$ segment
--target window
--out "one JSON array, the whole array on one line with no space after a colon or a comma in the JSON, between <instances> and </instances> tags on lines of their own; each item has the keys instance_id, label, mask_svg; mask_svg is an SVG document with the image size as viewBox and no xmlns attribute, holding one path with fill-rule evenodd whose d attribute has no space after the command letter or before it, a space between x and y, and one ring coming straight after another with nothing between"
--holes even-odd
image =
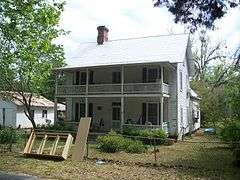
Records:
<instances>
[{"instance_id":1,"label":"window","mask_svg":"<svg viewBox=\"0 0 240 180\"><path fill-rule=\"evenodd\" d=\"M120 120L121 119L120 115L121 117L121 109L120 111L121 107L121 103L119 102L113 102L112 105L112 120Z\"/></svg>"},{"instance_id":2,"label":"window","mask_svg":"<svg viewBox=\"0 0 240 180\"><path fill-rule=\"evenodd\" d=\"M80 75L81 76L81 80L80 84L82 85L86 85L86 79L87 75L86 72L81 72Z\"/></svg>"},{"instance_id":3,"label":"window","mask_svg":"<svg viewBox=\"0 0 240 180\"><path fill-rule=\"evenodd\" d=\"M42 110L42 118L47 118L47 110Z\"/></svg>"},{"instance_id":4,"label":"window","mask_svg":"<svg viewBox=\"0 0 240 180\"><path fill-rule=\"evenodd\" d=\"M80 74L80 72L78 71L76 72L75 73L75 83L73 84L79 85L79 82L80 78L79 80Z\"/></svg>"},{"instance_id":5,"label":"window","mask_svg":"<svg viewBox=\"0 0 240 180\"><path fill-rule=\"evenodd\" d=\"M117 83L121 83L121 72L117 71L118 72L113 72L112 75L112 83L115 83L113 84Z\"/></svg>"},{"instance_id":6,"label":"window","mask_svg":"<svg viewBox=\"0 0 240 180\"><path fill-rule=\"evenodd\" d=\"M113 107L113 112L112 116L113 120L120 120L120 107Z\"/></svg>"},{"instance_id":7,"label":"window","mask_svg":"<svg viewBox=\"0 0 240 180\"><path fill-rule=\"evenodd\" d=\"M156 68L150 68L152 69L148 69L148 82L156 82L156 81L158 78L158 69Z\"/></svg>"},{"instance_id":8,"label":"window","mask_svg":"<svg viewBox=\"0 0 240 180\"><path fill-rule=\"evenodd\" d=\"M180 89L182 92L183 88L183 79L182 72L180 72Z\"/></svg>"}]
</instances>

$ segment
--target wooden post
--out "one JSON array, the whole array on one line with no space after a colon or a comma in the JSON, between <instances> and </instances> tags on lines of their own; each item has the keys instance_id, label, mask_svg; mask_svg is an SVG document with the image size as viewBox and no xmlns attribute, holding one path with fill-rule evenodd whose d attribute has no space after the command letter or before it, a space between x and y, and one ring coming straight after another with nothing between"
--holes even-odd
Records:
<instances>
[{"instance_id":1,"label":"wooden post","mask_svg":"<svg viewBox=\"0 0 240 180\"><path fill-rule=\"evenodd\" d=\"M88 97L85 97L85 117L88 117Z\"/></svg>"},{"instance_id":2,"label":"wooden post","mask_svg":"<svg viewBox=\"0 0 240 180\"><path fill-rule=\"evenodd\" d=\"M164 113L164 106L163 105L164 101L164 97L162 95L161 97L161 102L160 106L161 104L160 110L161 114L160 118L161 128L163 131L163 127Z\"/></svg>"},{"instance_id":3,"label":"wooden post","mask_svg":"<svg viewBox=\"0 0 240 180\"><path fill-rule=\"evenodd\" d=\"M121 69L121 93L124 94L124 67L122 64Z\"/></svg>"},{"instance_id":4,"label":"wooden post","mask_svg":"<svg viewBox=\"0 0 240 180\"><path fill-rule=\"evenodd\" d=\"M124 118L124 98L122 95L121 100L121 128L120 126L121 130L120 128L122 134L123 130Z\"/></svg>"},{"instance_id":5,"label":"wooden post","mask_svg":"<svg viewBox=\"0 0 240 180\"><path fill-rule=\"evenodd\" d=\"M89 79L89 71L87 67L86 70L86 95L88 95L88 91ZM85 97L85 117L88 117L88 97Z\"/></svg>"},{"instance_id":6,"label":"wooden post","mask_svg":"<svg viewBox=\"0 0 240 180\"><path fill-rule=\"evenodd\" d=\"M161 91L163 94L163 83L164 83L163 79L164 73L163 74L164 69L162 65L161 66Z\"/></svg>"}]
</instances>

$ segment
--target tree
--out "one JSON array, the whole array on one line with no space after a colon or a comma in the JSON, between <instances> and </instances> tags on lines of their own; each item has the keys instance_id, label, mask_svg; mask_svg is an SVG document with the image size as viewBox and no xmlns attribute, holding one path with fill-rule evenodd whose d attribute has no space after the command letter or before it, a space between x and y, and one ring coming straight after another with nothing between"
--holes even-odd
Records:
<instances>
[{"instance_id":1,"label":"tree","mask_svg":"<svg viewBox=\"0 0 240 180\"><path fill-rule=\"evenodd\" d=\"M153 0L154 2L154 6L157 7L166 6L171 13L175 16L175 19L174 19L176 23L180 22L185 24L189 24L192 32L196 31L196 30L199 26L203 26L209 29L214 29L214 22L218 19L222 18L227 12L230 8L234 8L240 5L240 1L238 0L201 0L202 1L196 0Z\"/></svg>"},{"instance_id":2,"label":"tree","mask_svg":"<svg viewBox=\"0 0 240 180\"><path fill-rule=\"evenodd\" d=\"M51 42L59 36L65 34L64 30L58 29L58 23L60 19L60 15L63 10L64 3L60 2L40 0L1 0L0 5L0 84L1 95L10 99L16 99L23 104L25 114L31 122L34 128L36 127L33 116L31 112L32 107L31 103L33 95L42 93L44 92L46 83L49 79L53 68L62 66L64 61L64 54L62 46L54 44ZM17 96L11 95L17 93Z\"/></svg>"},{"instance_id":3,"label":"tree","mask_svg":"<svg viewBox=\"0 0 240 180\"><path fill-rule=\"evenodd\" d=\"M196 72L195 75L195 79L200 80L204 80L204 79L209 67L209 64L213 61L220 61L225 59L226 57L221 50L223 46L223 42L220 42L215 45L211 46L211 42L209 37L206 35L206 31L202 30L199 38L200 42L200 53L197 49L193 54L193 58L195 65Z\"/></svg>"}]
</instances>

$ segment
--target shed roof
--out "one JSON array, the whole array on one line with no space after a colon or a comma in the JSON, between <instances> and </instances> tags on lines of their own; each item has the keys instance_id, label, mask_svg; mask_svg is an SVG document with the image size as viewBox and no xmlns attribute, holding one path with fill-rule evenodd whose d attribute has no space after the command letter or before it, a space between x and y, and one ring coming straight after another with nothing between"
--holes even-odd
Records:
<instances>
[{"instance_id":1,"label":"shed roof","mask_svg":"<svg viewBox=\"0 0 240 180\"><path fill-rule=\"evenodd\" d=\"M66 69L88 67L106 66L115 65L129 64L148 63L154 63L163 62L176 63L183 62L185 58L188 45L189 34L174 34L170 35L164 35L135 38L112 40L106 42L102 45L98 45L96 42L84 43L81 44L75 53L74 57L66 59L67 66L59 69Z\"/></svg>"}]
</instances>

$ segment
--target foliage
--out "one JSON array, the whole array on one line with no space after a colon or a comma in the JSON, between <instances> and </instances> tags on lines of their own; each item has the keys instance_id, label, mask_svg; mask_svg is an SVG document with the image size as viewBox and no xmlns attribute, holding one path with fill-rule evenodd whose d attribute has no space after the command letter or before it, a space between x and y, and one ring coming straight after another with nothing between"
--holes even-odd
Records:
<instances>
[{"instance_id":1,"label":"foliage","mask_svg":"<svg viewBox=\"0 0 240 180\"><path fill-rule=\"evenodd\" d=\"M229 122L225 124L225 125L221 131L220 134L221 139L225 141L236 142L240 142L240 119L236 119L234 120Z\"/></svg>"},{"instance_id":2,"label":"foliage","mask_svg":"<svg viewBox=\"0 0 240 180\"><path fill-rule=\"evenodd\" d=\"M141 141L137 141L126 138L125 138L121 135L113 131L112 131L106 135L98 137L97 139L98 147L101 151L109 153L114 153L120 151L125 151L131 153L142 153L146 151L146 146L143 145Z\"/></svg>"},{"instance_id":3,"label":"foliage","mask_svg":"<svg viewBox=\"0 0 240 180\"><path fill-rule=\"evenodd\" d=\"M132 127L126 126L128 127L124 127L123 132L124 135L134 136L138 136L139 139L145 144L162 144L166 141L167 135L163 130L159 129L140 129Z\"/></svg>"},{"instance_id":4,"label":"foliage","mask_svg":"<svg viewBox=\"0 0 240 180\"><path fill-rule=\"evenodd\" d=\"M16 130L11 128L3 128L5 129L0 129L0 144L9 144L16 143L18 138Z\"/></svg>"},{"instance_id":5,"label":"foliage","mask_svg":"<svg viewBox=\"0 0 240 180\"><path fill-rule=\"evenodd\" d=\"M124 146L125 146L124 150L129 153L144 153L147 149L147 148L141 141L135 140L125 139L125 143Z\"/></svg>"},{"instance_id":6,"label":"foliage","mask_svg":"<svg viewBox=\"0 0 240 180\"><path fill-rule=\"evenodd\" d=\"M48 1L42 0L10 1L5 0L0 2L0 15L1 19L0 24L0 89L2 93L12 91L16 92L17 96L7 93L1 95L7 98L19 100L24 106L26 115L34 127L36 127L31 110L31 102L33 94L52 94L54 93L52 69L63 65L64 57L63 47L52 43L53 40L59 36L65 34L64 30L59 29L58 24L64 3L58 2L52 0Z\"/></svg>"},{"instance_id":7,"label":"foliage","mask_svg":"<svg viewBox=\"0 0 240 180\"><path fill-rule=\"evenodd\" d=\"M74 125L70 124L61 123L58 123L54 124L49 124L43 125L45 124L39 125L38 124L36 128L38 129L45 130L49 130L64 131L74 131L75 129L74 130Z\"/></svg>"},{"instance_id":8,"label":"foliage","mask_svg":"<svg viewBox=\"0 0 240 180\"><path fill-rule=\"evenodd\" d=\"M229 9L237 7L240 3L239 0L235 1L231 0L221 0L223 1L215 0L210 1L206 0L199 1L193 0L174 0L176 1L168 0L154 0L154 6L157 7L166 6L171 13L175 16L175 21L176 23L180 22L185 24L189 24L191 27L191 31L195 31L199 26L203 26L210 29L214 29L214 22L218 19L222 18L227 12Z\"/></svg>"}]
</instances>

